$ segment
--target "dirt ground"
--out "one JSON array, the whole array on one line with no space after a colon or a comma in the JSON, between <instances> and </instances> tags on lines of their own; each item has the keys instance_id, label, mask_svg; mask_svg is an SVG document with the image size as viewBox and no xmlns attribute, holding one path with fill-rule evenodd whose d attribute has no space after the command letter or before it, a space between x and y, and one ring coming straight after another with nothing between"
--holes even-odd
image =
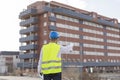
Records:
<instances>
[{"instance_id":1,"label":"dirt ground","mask_svg":"<svg viewBox=\"0 0 120 80\"><path fill-rule=\"evenodd\" d=\"M0 80L42 80L39 78L27 77L14 76L0 76Z\"/></svg>"}]
</instances>

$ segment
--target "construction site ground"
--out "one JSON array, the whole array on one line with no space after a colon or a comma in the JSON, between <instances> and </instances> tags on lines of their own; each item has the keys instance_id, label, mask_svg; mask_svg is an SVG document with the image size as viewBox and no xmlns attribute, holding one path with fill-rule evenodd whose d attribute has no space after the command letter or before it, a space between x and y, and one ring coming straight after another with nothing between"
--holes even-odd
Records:
<instances>
[{"instance_id":1,"label":"construction site ground","mask_svg":"<svg viewBox=\"0 0 120 80\"><path fill-rule=\"evenodd\" d=\"M22 76L0 76L0 80L42 80L38 77L34 77ZM102 77L99 79L95 79L98 80L120 80L120 74L110 73L108 74L99 74L99 77ZM74 80L74 79L62 79L65 80ZM80 79L76 79L75 80L79 80ZM87 77L87 76L86 75L86 77ZM84 79L83 78L83 80L84 80Z\"/></svg>"},{"instance_id":2,"label":"construction site ground","mask_svg":"<svg viewBox=\"0 0 120 80\"><path fill-rule=\"evenodd\" d=\"M39 78L32 77L28 77L22 76L24 77L16 76L0 76L0 80L42 80Z\"/></svg>"}]
</instances>

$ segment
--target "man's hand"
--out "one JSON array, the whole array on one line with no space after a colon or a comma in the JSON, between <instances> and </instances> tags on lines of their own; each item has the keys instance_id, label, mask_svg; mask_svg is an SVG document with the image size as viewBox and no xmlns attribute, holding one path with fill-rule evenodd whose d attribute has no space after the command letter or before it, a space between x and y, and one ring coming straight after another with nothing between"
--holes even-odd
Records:
<instances>
[{"instance_id":1,"label":"man's hand","mask_svg":"<svg viewBox=\"0 0 120 80\"><path fill-rule=\"evenodd\" d=\"M43 74L44 73L40 73L41 77Z\"/></svg>"},{"instance_id":2,"label":"man's hand","mask_svg":"<svg viewBox=\"0 0 120 80\"><path fill-rule=\"evenodd\" d=\"M43 73L39 73L39 77L43 80Z\"/></svg>"},{"instance_id":3,"label":"man's hand","mask_svg":"<svg viewBox=\"0 0 120 80\"><path fill-rule=\"evenodd\" d=\"M70 45L70 52L74 51L73 50L73 48L74 44L72 43L68 44Z\"/></svg>"}]
</instances>

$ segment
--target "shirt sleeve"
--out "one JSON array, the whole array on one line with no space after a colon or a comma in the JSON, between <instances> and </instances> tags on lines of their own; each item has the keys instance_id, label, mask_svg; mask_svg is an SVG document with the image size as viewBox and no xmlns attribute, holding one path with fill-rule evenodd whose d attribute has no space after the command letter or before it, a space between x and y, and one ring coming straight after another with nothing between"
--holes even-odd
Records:
<instances>
[{"instance_id":1,"label":"shirt sleeve","mask_svg":"<svg viewBox=\"0 0 120 80\"><path fill-rule=\"evenodd\" d=\"M42 48L41 50L38 63L38 69L37 67L38 75L41 71L41 67L42 61Z\"/></svg>"},{"instance_id":2,"label":"shirt sleeve","mask_svg":"<svg viewBox=\"0 0 120 80\"><path fill-rule=\"evenodd\" d=\"M61 46L60 51L62 53L71 53L69 52L73 51L73 44L72 43L70 44L65 46Z\"/></svg>"},{"instance_id":3,"label":"shirt sleeve","mask_svg":"<svg viewBox=\"0 0 120 80\"><path fill-rule=\"evenodd\" d=\"M61 45L59 55L58 53L58 57L61 57L61 54L65 53L66 54L70 53L69 54L73 51L73 44L71 42L71 44L64 46Z\"/></svg>"}]
</instances>

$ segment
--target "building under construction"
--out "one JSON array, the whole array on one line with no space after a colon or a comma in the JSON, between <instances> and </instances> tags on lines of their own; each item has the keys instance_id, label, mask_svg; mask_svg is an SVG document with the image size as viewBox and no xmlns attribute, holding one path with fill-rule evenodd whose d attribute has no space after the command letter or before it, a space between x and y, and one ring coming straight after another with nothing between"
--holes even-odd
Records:
<instances>
[{"instance_id":1,"label":"building under construction","mask_svg":"<svg viewBox=\"0 0 120 80\"><path fill-rule=\"evenodd\" d=\"M50 2L40 1L34 3L27 6L27 9L23 10L19 15L19 17L21 20L20 24L21 28L20 33L21 37L19 40L21 44L20 49L20 56L21 61L18 65L21 69L25 70L27 69L36 71L40 50L42 45L48 43L49 41L49 32L52 31L58 31L60 35L59 43L63 45L66 45L70 43L74 43L74 50L72 53L68 54L63 54L62 56L64 71L64 67L66 71L66 67L75 68L79 68L74 70L82 72L84 71L87 72L119 72L120 70L120 24L117 19L103 16L95 12L90 12L76 8L71 6L56 2L52 1Z\"/></svg>"}]
</instances>

